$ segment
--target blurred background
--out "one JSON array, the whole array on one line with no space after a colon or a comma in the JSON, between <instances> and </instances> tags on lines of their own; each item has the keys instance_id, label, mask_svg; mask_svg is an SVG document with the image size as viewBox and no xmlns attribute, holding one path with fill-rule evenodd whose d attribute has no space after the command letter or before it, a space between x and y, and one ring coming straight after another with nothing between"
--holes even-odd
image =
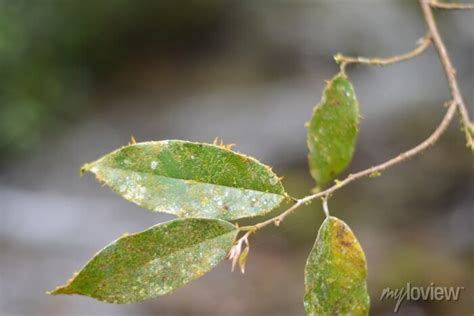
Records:
<instances>
[{"instance_id":1,"label":"blurred background","mask_svg":"<svg viewBox=\"0 0 474 316\"><path fill-rule=\"evenodd\" d=\"M221 1L215 0L161 1L124 0L4 1L0 1L0 315L303 315L303 267L324 216L318 201L289 217L279 228L267 228L252 238L246 274L232 273L227 261L205 276L170 295L133 305L109 305L81 296L47 296L45 291L63 283L97 251L123 233L139 231L173 217L149 212L124 200L96 182L91 175L79 179L79 166L125 144L133 134L137 141L171 139L211 142L216 136L236 145L235 149L273 166L292 195L302 198L314 184L307 171L305 122L309 119L314 105L319 102L325 81L339 71L332 58L335 53L383 57L410 51L426 31L416 1L343 0L283 1ZM378 301L383 288L401 288L408 282L417 286L465 286L459 302L403 302L399 315L472 315L474 276L474 164L456 120L434 149L384 173L381 177L361 180L337 192L329 202L331 213L345 220L357 235L367 255L372 315L392 315L395 301ZM422 141L437 126L445 110L442 103L451 97L434 48L430 48L422 57L385 68L354 66L347 70L356 90L363 115L355 158L347 172L357 171L381 162ZM436 18L452 57L466 102L474 117L474 20L472 12L436 12Z\"/></svg>"}]
</instances>

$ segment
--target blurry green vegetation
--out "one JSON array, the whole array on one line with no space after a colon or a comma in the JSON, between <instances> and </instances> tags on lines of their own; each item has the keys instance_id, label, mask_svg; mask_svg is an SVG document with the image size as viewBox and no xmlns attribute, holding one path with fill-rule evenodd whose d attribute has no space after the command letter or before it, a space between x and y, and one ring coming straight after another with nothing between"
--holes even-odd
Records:
<instances>
[{"instance_id":1,"label":"blurry green vegetation","mask_svg":"<svg viewBox=\"0 0 474 316\"><path fill-rule=\"evenodd\" d=\"M70 123L90 109L90 99L98 85L107 81L107 75L116 67L132 56L152 52L163 54L198 46L211 40L216 32L216 26L222 19L223 2L217 1L137 1L133 0L95 1L68 0L39 2L21 1L0 1L0 154L3 159L15 153L23 152L39 144L45 135Z\"/></svg>"}]
</instances>

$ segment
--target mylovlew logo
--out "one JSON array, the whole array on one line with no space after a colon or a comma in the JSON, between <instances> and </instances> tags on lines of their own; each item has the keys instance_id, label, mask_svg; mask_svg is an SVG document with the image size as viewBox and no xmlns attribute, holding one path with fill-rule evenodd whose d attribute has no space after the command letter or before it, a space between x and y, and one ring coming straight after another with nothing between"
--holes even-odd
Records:
<instances>
[{"instance_id":1,"label":"mylovlew logo","mask_svg":"<svg viewBox=\"0 0 474 316\"><path fill-rule=\"evenodd\" d=\"M396 300L397 301L393 312L397 314L403 301L417 301L421 300L428 301L458 301L462 290L466 289L463 287L447 287L437 286L432 282L429 286L425 287L417 286L413 286L408 282L405 287L403 287L396 289L387 288L383 289L380 299L382 301L388 299Z\"/></svg>"}]
</instances>

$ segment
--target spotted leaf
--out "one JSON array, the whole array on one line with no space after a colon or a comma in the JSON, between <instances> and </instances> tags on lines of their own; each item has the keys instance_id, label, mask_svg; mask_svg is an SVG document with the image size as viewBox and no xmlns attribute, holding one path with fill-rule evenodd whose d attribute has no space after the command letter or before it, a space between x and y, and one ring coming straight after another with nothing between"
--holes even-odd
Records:
<instances>
[{"instance_id":1,"label":"spotted leaf","mask_svg":"<svg viewBox=\"0 0 474 316\"><path fill-rule=\"evenodd\" d=\"M309 156L308 156L311 174L317 183L317 186L320 190L324 185L347 167L352 158L358 132L359 116L358 102L352 85L345 75L340 73L327 83L321 102L314 109L312 117L308 125L307 141L309 149Z\"/></svg>"},{"instance_id":2,"label":"spotted leaf","mask_svg":"<svg viewBox=\"0 0 474 316\"><path fill-rule=\"evenodd\" d=\"M369 298L366 285L367 269L364 252L353 233L346 223L335 217L327 217L320 228L316 241L307 261L305 269L305 289L304 304L307 315L368 315L369 307Z\"/></svg>"},{"instance_id":3,"label":"spotted leaf","mask_svg":"<svg viewBox=\"0 0 474 316\"><path fill-rule=\"evenodd\" d=\"M132 303L166 294L207 273L223 259L232 246L239 229L226 221L209 219L179 219L154 226L142 232L122 237L118 239L103 249L90 260L79 273L75 274L68 283L53 290L50 294L77 294L89 296L101 301L112 303Z\"/></svg>"},{"instance_id":4,"label":"spotted leaf","mask_svg":"<svg viewBox=\"0 0 474 316\"><path fill-rule=\"evenodd\" d=\"M171 213L183 218L197 217L202 218L216 218L230 220L266 214L280 204L286 195L279 178L266 166L254 159L232 151L225 147L177 140L137 143L119 149L83 167L82 172L90 171L96 174L97 178L126 199L150 210Z\"/></svg>"}]
</instances>

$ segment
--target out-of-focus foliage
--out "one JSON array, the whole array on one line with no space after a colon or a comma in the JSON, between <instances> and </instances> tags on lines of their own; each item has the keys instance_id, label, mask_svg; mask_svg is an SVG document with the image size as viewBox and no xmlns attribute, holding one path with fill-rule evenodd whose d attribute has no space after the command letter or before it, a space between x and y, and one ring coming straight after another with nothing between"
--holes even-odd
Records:
<instances>
[{"instance_id":1,"label":"out-of-focus foliage","mask_svg":"<svg viewBox=\"0 0 474 316\"><path fill-rule=\"evenodd\" d=\"M167 52L181 46L193 46L198 41L203 41L202 34L212 35L216 25L222 17L223 2L217 1L136 1L132 0L96 1L67 0L63 1L0 1L0 156L28 149L37 144L45 132L55 132L50 126L72 122L91 106L88 98L94 91L90 88L107 81L107 73L130 55L159 50Z\"/></svg>"}]
</instances>

